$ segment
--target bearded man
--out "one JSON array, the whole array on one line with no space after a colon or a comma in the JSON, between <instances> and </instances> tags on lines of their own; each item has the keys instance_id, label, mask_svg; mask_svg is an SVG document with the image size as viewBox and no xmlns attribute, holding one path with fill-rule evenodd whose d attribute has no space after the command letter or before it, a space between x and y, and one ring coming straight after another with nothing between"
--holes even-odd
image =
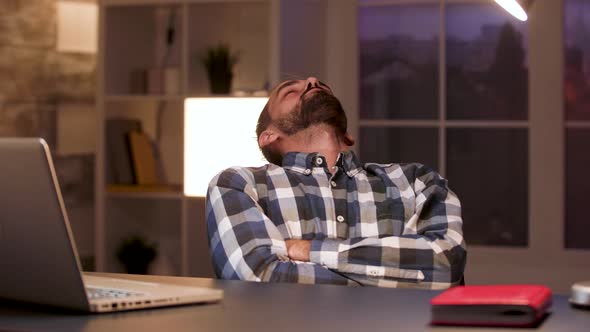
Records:
<instances>
[{"instance_id":1,"label":"bearded man","mask_svg":"<svg viewBox=\"0 0 590 332\"><path fill-rule=\"evenodd\" d=\"M389 164L361 163L350 149L355 141L347 131L347 119L341 104L326 84L312 77L303 80L291 80L280 83L272 90L268 101L260 115L256 130L259 147L270 164L258 168L234 167L222 171L210 182L207 198L207 226L214 269L218 277L253 281L313 283L442 289L458 284L463 280L466 252L462 229L461 207L457 196L448 188L447 181L431 169L421 164Z\"/></svg>"}]
</instances>

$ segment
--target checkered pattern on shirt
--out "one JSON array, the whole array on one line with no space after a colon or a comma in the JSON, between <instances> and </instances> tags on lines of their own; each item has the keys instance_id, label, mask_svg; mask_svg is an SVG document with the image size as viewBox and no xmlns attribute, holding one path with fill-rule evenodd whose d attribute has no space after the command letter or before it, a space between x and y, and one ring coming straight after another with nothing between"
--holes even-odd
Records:
<instances>
[{"instance_id":1,"label":"checkered pattern on shirt","mask_svg":"<svg viewBox=\"0 0 590 332\"><path fill-rule=\"evenodd\" d=\"M351 151L339 154L336 170L329 171L324 157L316 153L289 153L284 158L282 167L271 164L257 168L233 167L223 171L210 181L207 199L207 220L209 240L214 267L218 276L226 279L381 286L386 287L411 287L433 289L447 288L459 282L463 274L466 256L459 199L447 186L447 181L430 169L420 164L361 164ZM287 239L311 240L310 263L289 260L285 243Z\"/></svg>"}]
</instances>

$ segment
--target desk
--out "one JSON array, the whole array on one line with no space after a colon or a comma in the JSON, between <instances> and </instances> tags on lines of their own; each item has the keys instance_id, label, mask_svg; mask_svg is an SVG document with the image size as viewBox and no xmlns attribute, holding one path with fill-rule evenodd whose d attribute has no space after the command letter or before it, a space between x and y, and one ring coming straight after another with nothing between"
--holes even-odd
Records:
<instances>
[{"instance_id":1,"label":"desk","mask_svg":"<svg viewBox=\"0 0 590 332\"><path fill-rule=\"evenodd\" d=\"M224 289L225 293L223 301L217 304L188 306L103 314L74 314L45 308L22 306L4 302L0 304L0 331L107 331L111 332L124 331L136 332L209 331L233 332L244 331L289 331L304 332L321 331L325 332L396 331L491 331L497 329L483 328L433 327L428 325L430 314L429 300L440 292L430 291L336 286L256 283L237 281L223 281L215 279L95 274L151 281L159 281L186 285L209 286ZM590 327L590 312L572 308L568 305L566 296L556 295L554 299L553 313L534 331L588 331ZM497 330L503 332L528 330L502 328Z\"/></svg>"}]
</instances>

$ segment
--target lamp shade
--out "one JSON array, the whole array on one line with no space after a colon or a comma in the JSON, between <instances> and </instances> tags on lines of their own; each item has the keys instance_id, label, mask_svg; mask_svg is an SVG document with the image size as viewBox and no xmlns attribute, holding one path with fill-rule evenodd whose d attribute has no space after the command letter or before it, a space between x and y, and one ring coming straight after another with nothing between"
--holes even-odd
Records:
<instances>
[{"instance_id":1,"label":"lamp shade","mask_svg":"<svg viewBox=\"0 0 590 332\"><path fill-rule=\"evenodd\" d=\"M496 4L497 3L516 18L522 21L527 21L528 17L527 13L534 0L495 0Z\"/></svg>"},{"instance_id":2,"label":"lamp shade","mask_svg":"<svg viewBox=\"0 0 590 332\"><path fill-rule=\"evenodd\" d=\"M269 98L248 98L227 97L225 98L189 98L185 99L184 116L184 194L188 196L204 197L206 193L209 181L223 169L234 166L243 166L254 167L264 165L266 161L259 149L255 132L258 116Z\"/></svg>"}]
</instances>

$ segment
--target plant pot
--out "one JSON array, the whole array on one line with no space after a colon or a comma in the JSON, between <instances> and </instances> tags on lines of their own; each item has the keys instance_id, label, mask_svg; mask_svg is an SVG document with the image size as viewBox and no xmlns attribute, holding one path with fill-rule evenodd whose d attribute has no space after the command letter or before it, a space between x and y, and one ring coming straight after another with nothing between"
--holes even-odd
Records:
<instances>
[{"instance_id":1,"label":"plant pot","mask_svg":"<svg viewBox=\"0 0 590 332\"><path fill-rule=\"evenodd\" d=\"M233 77L233 73L225 72L223 73L209 73L209 82L210 92L213 94L229 94L231 90L232 81Z\"/></svg>"},{"instance_id":2,"label":"plant pot","mask_svg":"<svg viewBox=\"0 0 590 332\"><path fill-rule=\"evenodd\" d=\"M154 260L157 255L155 245L148 244L144 239L138 236L132 236L123 240L117 252L117 257L124 267L127 273L132 274L147 274L150 263Z\"/></svg>"},{"instance_id":3,"label":"plant pot","mask_svg":"<svg viewBox=\"0 0 590 332\"><path fill-rule=\"evenodd\" d=\"M147 262L137 261L135 262L127 262L125 265L126 272L129 274L139 274L144 275L148 274L148 268L151 262Z\"/></svg>"}]
</instances>

